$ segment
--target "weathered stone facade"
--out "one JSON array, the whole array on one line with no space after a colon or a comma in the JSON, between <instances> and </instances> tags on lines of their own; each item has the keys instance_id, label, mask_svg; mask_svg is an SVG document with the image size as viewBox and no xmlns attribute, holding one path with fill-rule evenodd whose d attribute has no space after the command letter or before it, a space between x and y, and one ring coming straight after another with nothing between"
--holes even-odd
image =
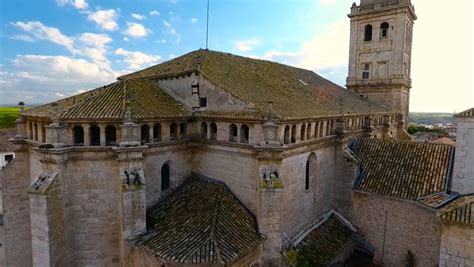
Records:
<instances>
[{"instance_id":1,"label":"weathered stone facade","mask_svg":"<svg viewBox=\"0 0 474 267\"><path fill-rule=\"evenodd\" d=\"M452 266L474 266L474 231L472 227L454 224L443 225L441 240L440 259L439 266L445 267Z\"/></svg>"}]
</instances>

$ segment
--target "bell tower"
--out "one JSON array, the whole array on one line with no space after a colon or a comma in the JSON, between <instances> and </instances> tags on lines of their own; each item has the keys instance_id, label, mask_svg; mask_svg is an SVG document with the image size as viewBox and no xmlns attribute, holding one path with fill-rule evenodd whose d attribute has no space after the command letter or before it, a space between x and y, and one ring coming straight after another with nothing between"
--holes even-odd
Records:
<instances>
[{"instance_id":1,"label":"bell tower","mask_svg":"<svg viewBox=\"0 0 474 267\"><path fill-rule=\"evenodd\" d=\"M353 4L349 15L350 21L350 46L348 76L345 84L349 90L374 101L386 107L388 111L397 112L403 114L403 127L405 128L407 122L409 109L409 96L411 85L411 78L410 74L411 64L412 33L414 21L417 18L410 0L361 0L360 5Z\"/></svg>"}]
</instances>

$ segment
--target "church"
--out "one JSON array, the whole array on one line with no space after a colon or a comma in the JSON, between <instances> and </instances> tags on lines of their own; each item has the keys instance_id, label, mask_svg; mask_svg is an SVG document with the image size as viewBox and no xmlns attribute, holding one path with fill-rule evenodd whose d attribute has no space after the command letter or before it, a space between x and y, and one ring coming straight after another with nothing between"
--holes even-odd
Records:
<instances>
[{"instance_id":1,"label":"church","mask_svg":"<svg viewBox=\"0 0 474 267\"><path fill-rule=\"evenodd\" d=\"M409 109L412 32L416 15L411 0L362 0L350 8L350 51L346 89L310 71L273 62L207 50L197 50L160 64L119 77L114 83L22 112L17 122L17 136L10 140L16 156L0 173L3 193L6 265L11 266L413 266L474 266L474 108L456 114L458 129L456 145L411 142L406 129Z\"/></svg>"}]
</instances>

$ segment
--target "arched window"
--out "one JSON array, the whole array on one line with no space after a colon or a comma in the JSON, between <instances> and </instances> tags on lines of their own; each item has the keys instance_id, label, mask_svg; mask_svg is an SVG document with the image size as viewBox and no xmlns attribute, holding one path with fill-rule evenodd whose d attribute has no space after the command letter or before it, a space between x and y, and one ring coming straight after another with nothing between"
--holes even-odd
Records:
<instances>
[{"instance_id":1,"label":"arched window","mask_svg":"<svg viewBox=\"0 0 474 267\"><path fill-rule=\"evenodd\" d=\"M107 127L106 125L105 131L106 145L116 145L116 129L114 126L110 125L108 125Z\"/></svg>"},{"instance_id":2,"label":"arched window","mask_svg":"<svg viewBox=\"0 0 474 267\"><path fill-rule=\"evenodd\" d=\"M150 128L148 124L143 124L141 127L141 139L140 139L142 143L149 143L150 141Z\"/></svg>"},{"instance_id":3,"label":"arched window","mask_svg":"<svg viewBox=\"0 0 474 267\"><path fill-rule=\"evenodd\" d=\"M29 139L32 140L33 140L33 123L30 122L29 127Z\"/></svg>"},{"instance_id":4,"label":"arched window","mask_svg":"<svg viewBox=\"0 0 474 267\"><path fill-rule=\"evenodd\" d=\"M306 136L306 126L304 123L301 127L300 136L300 141L304 141Z\"/></svg>"},{"instance_id":5,"label":"arched window","mask_svg":"<svg viewBox=\"0 0 474 267\"><path fill-rule=\"evenodd\" d=\"M314 152L312 152L308 157L306 164L305 179L305 190L309 190L311 181L315 181L316 176L316 172L317 166L316 168L317 160L316 156Z\"/></svg>"},{"instance_id":6,"label":"arched window","mask_svg":"<svg viewBox=\"0 0 474 267\"><path fill-rule=\"evenodd\" d=\"M177 127L175 123L171 123L170 128L170 140L176 140L177 138Z\"/></svg>"},{"instance_id":7,"label":"arched window","mask_svg":"<svg viewBox=\"0 0 474 267\"><path fill-rule=\"evenodd\" d=\"M93 125L89 127L90 145L92 146L100 146L100 129L97 125Z\"/></svg>"},{"instance_id":8,"label":"arched window","mask_svg":"<svg viewBox=\"0 0 474 267\"><path fill-rule=\"evenodd\" d=\"M34 140L38 141L38 127L37 123L34 123Z\"/></svg>"},{"instance_id":9,"label":"arched window","mask_svg":"<svg viewBox=\"0 0 474 267\"><path fill-rule=\"evenodd\" d=\"M158 123L156 123L153 127L153 140L154 142L158 142L162 141L161 125Z\"/></svg>"},{"instance_id":10,"label":"arched window","mask_svg":"<svg viewBox=\"0 0 474 267\"><path fill-rule=\"evenodd\" d=\"M166 163L164 163L161 169L161 192L170 188L170 178L171 170L170 165L167 161Z\"/></svg>"},{"instance_id":11,"label":"arched window","mask_svg":"<svg viewBox=\"0 0 474 267\"><path fill-rule=\"evenodd\" d=\"M289 144L290 142L290 128L287 124L287 126L285 126L284 133L284 144Z\"/></svg>"},{"instance_id":12,"label":"arched window","mask_svg":"<svg viewBox=\"0 0 474 267\"><path fill-rule=\"evenodd\" d=\"M331 135L332 121L328 121L327 123L326 132L326 136L327 136Z\"/></svg>"},{"instance_id":13,"label":"arched window","mask_svg":"<svg viewBox=\"0 0 474 267\"><path fill-rule=\"evenodd\" d=\"M312 126L311 123L309 123L306 130L307 134L306 138L308 141L311 137Z\"/></svg>"},{"instance_id":14,"label":"arched window","mask_svg":"<svg viewBox=\"0 0 474 267\"><path fill-rule=\"evenodd\" d=\"M201 125L201 138L203 139L207 139L208 132L208 128L206 123L204 122L202 122Z\"/></svg>"},{"instance_id":15,"label":"arched window","mask_svg":"<svg viewBox=\"0 0 474 267\"><path fill-rule=\"evenodd\" d=\"M41 132L42 140L41 140L44 144L46 141L46 129L44 125L42 125L41 128Z\"/></svg>"},{"instance_id":16,"label":"arched window","mask_svg":"<svg viewBox=\"0 0 474 267\"><path fill-rule=\"evenodd\" d=\"M185 123L181 123L180 126L180 139L185 139L187 136L187 124Z\"/></svg>"},{"instance_id":17,"label":"arched window","mask_svg":"<svg viewBox=\"0 0 474 267\"><path fill-rule=\"evenodd\" d=\"M380 36L381 38L385 38L388 37L389 23L385 22L381 24L380 29L381 29Z\"/></svg>"},{"instance_id":18,"label":"arched window","mask_svg":"<svg viewBox=\"0 0 474 267\"><path fill-rule=\"evenodd\" d=\"M232 142L237 142L237 126L235 124L231 124L229 127L229 141Z\"/></svg>"},{"instance_id":19,"label":"arched window","mask_svg":"<svg viewBox=\"0 0 474 267\"><path fill-rule=\"evenodd\" d=\"M210 139L213 140L217 140L217 127L215 123L211 123L210 126Z\"/></svg>"},{"instance_id":20,"label":"arched window","mask_svg":"<svg viewBox=\"0 0 474 267\"><path fill-rule=\"evenodd\" d=\"M370 24L365 26L364 37L364 41L371 41L372 39L372 24L371 26Z\"/></svg>"},{"instance_id":21,"label":"arched window","mask_svg":"<svg viewBox=\"0 0 474 267\"><path fill-rule=\"evenodd\" d=\"M243 124L242 126L241 124L240 137L240 142L243 143L248 143L249 141L249 126L245 124Z\"/></svg>"},{"instance_id":22,"label":"arched window","mask_svg":"<svg viewBox=\"0 0 474 267\"><path fill-rule=\"evenodd\" d=\"M293 125L291 131L291 143L295 143L296 141L296 125Z\"/></svg>"},{"instance_id":23,"label":"arched window","mask_svg":"<svg viewBox=\"0 0 474 267\"><path fill-rule=\"evenodd\" d=\"M79 146L77 145L81 146L84 145L84 131L82 126L77 125L73 127L73 131L74 145Z\"/></svg>"},{"instance_id":24,"label":"arched window","mask_svg":"<svg viewBox=\"0 0 474 267\"><path fill-rule=\"evenodd\" d=\"M327 124L324 122L320 122L319 135L319 137L324 137L324 126Z\"/></svg>"},{"instance_id":25,"label":"arched window","mask_svg":"<svg viewBox=\"0 0 474 267\"><path fill-rule=\"evenodd\" d=\"M315 123L314 134L314 138L319 138L319 127L320 123L318 122Z\"/></svg>"}]
</instances>

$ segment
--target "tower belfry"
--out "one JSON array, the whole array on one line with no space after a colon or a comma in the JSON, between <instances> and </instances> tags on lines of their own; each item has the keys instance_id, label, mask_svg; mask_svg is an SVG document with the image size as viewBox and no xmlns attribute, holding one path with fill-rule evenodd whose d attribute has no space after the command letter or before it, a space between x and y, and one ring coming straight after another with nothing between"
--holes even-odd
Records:
<instances>
[{"instance_id":1,"label":"tower belfry","mask_svg":"<svg viewBox=\"0 0 474 267\"><path fill-rule=\"evenodd\" d=\"M350 46L348 75L346 85L348 89L362 96L370 99L386 107L389 111L400 112L403 116L403 124L407 123L409 108L409 96L411 85L411 78L410 74L411 62L412 33L414 21L417 17L410 0L361 0L360 5L353 3L349 17L351 21L350 34Z\"/></svg>"}]
</instances>

